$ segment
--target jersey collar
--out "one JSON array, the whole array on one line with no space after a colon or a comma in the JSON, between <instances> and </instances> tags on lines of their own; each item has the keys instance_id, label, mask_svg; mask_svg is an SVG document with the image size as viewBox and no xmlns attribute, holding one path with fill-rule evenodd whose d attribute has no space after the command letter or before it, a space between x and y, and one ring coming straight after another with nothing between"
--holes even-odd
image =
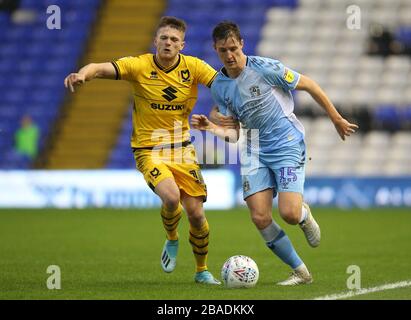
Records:
<instances>
[{"instance_id":1,"label":"jersey collar","mask_svg":"<svg viewBox=\"0 0 411 320\"><path fill-rule=\"evenodd\" d=\"M163 67L157 60L156 56L157 55L153 54L153 60L156 66L161 70L166 73L168 73L172 71L176 68L177 68L180 63L181 59L181 55L179 53L178 55L178 59L176 63L168 68Z\"/></svg>"},{"instance_id":2,"label":"jersey collar","mask_svg":"<svg viewBox=\"0 0 411 320\"><path fill-rule=\"evenodd\" d=\"M231 79L228 74L225 67L223 66L221 69L221 73L228 78L229 78ZM249 63L249 59L247 55L246 57L246 65L247 67Z\"/></svg>"}]
</instances>

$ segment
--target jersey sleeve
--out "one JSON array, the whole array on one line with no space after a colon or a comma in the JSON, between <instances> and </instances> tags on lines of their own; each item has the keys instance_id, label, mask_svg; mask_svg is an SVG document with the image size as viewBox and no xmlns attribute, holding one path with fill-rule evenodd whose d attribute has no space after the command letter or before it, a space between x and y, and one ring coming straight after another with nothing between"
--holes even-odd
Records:
<instances>
[{"instance_id":1,"label":"jersey sleeve","mask_svg":"<svg viewBox=\"0 0 411 320\"><path fill-rule=\"evenodd\" d=\"M139 57L124 57L111 62L116 70L116 80L136 81L138 72L141 68L141 58Z\"/></svg>"},{"instance_id":2,"label":"jersey sleeve","mask_svg":"<svg viewBox=\"0 0 411 320\"><path fill-rule=\"evenodd\" d=\"M215 86L211 86L211 92L214 103L217 105L218 111L224 115L227 115L228 109L222 98L220 96L218 92L218 88L214 85Z\"/></svg>"},{"instance_id":3,"label":"jersey sleeve","mask_svg":"<svg viewBox=\"0 0 411 320\"><path fill-rule=\"evenodd\" d=\"M200 83L210 88L217 74L217 71L207 63L204 61L197 58L195 58L196 68L196 73L195 77L197 81L197 83Z\"/></svg>"},{"instance_id":4,"label":"jersey sleeve","mask_svg":"<svg viewBox=\"0 0 411 320\"><path fill-rule=\"evenodd\" d=\"M274 86L278 86L282 88L287 91L295 89L298 83L300 77L299 73L285 66L280 61L266 58L259 58L261 59L256 59L258 68L262 68L264 76L270 85Z\"/></svg>"}]
</instances>

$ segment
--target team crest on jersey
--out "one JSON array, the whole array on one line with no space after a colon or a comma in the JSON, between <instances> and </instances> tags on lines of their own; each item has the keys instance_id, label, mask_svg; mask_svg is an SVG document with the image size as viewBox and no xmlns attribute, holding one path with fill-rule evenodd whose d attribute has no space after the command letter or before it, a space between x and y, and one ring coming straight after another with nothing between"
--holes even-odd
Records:
<instances>
[{"instance_id":1,"label":"team crest on jersey","mask_svg":"<svg viewBox=\"0 0 411 320\"><path fill-rule=\"evenodd\" d=\"M225 104L228 109L231 109L232 107L232 103L230 99L231 98L226 97L224 100Z\"/></svg>"},{"instance_id":2,"label":"team crest on jersey","mask_svg":"<svg viewBox=\"0 0 411 320\"><path fill-rule=\"evenodd\" d=\"M158 79L158 73L157 72L153 70L154 71L151 71L150 75L150 79Z\"/></svg>"},{"instance_id":3,"label":"team crest on jersey","mask_svg":"<svg viewBox=\"0 0 411 320\"><path fill-rule=\"evenodd\" d=\"M249 90L252 97L256 97L261 95L261 92L259 86L256 85L256 86L249 87L251 88Z\"/></svg>"},{"instance_id":4,"label":"team crest on jersey","mask_svg":"<svg viewBox=\"0 0 411 320\"><path fill-rule=\"evenodd\" d=\"M292 83L294 80L294 76L293 71L292 73L289 69L285 68L283 77L285 81L289 82L287 83Z\"/></svg>"},{"instance_id":5,"label":"team crest on jersey","mask_svg":"<svg viewBox=\"0 0 411 320\"><path fill-rule=\"evenodd\" d=\"M184 70L182 70L181 73L182 82L189 82L190 80L190 73L188 69Z\"/></svg>"},{"instance_id":6,"label":"team crest on jersey","mask_svg":"<svg viewBox=\"0 0 411 320\"><path fill-rule=\"evenodd\" d=\"M160 174L161 176L161 172L158 170L159 169L155 167L151 172L150 170L150 174L154 177L152 178L157 178Z\"/></svg>"}]
</instances>

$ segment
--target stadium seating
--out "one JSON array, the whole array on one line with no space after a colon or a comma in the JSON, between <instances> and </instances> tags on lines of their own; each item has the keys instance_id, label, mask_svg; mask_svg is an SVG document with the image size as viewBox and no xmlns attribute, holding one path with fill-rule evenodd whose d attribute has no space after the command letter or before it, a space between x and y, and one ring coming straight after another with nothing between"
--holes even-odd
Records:
<instances>
[{"instance_id":1,"label":"stadium seating","mask_svg":"<svg viewBox=\"0 0 411 320\"><path fill-rule=\"evenodd\" d=\"M195 2L186 0L169 0L164 15L175 15L187 21L186 46L183 53L200 57L218 69L221 65L212 47L211 32L214 24L224 19L233 20L238 23L245 38L245 53L272 57L280 60L286 65L315 79L325 90L337 107L356 121L356 114L367 113L360 132L344 142L340 142L334 128L322 111L306 92L295 92L296 114L302 117L306 129L308 153L312 159L307 165L308 175L323 174L338 176L350 174L367 175L396 175L411 173L411 163L408 152L411 139L411 58L408 54L382 56L368 53L370 30L374 23L383 24L393 35L395 40L404 48L411 48L411 2L407 0L360 0L361 28L353 30L347 28L347 7L352 4L350 0L200 0ZM36 22L15 24L9 14L0 11L0 131L0 168L30 167L30 161L12 158L13 135L23 114L30 114L41 129L41 148L45 142L53 124L59 116L59 109L65 98L61 80L67 72L74 69L84 51L86 41L100 1L31 0L21 0L21 7L36 12ZM124 121L116 142L107 162L107 168L131 168L135 167L129 144L131 121L129 112ZM67 14L63 14L63 30L51 31L44 28L47 16L44 9L50 4L58 4ZM213 103L208 89L200 86L198 101L194 112L208 114ZM41 72L44 76L34 77Z\"/></svg>"},{"instance_id":2,"label":"stadium seating","mask_svg":"<svg viewBox=\"0 0 411 320\"><path fill-rule=\"evenodd\" d=\"M402 55L384 57L376 55L371 56L366 53L370 25L375 22L382 22L393 31L397 40L406 45L411 43L411 3L405 0L385 1L361 0L361 29L352 31L346 27L347 7L352 4L349 0L252 1L217 0L191 2L184 0L170 0L165 14L181 17L188 22L187 43L184 53L201 57L217 69L221 64L213 51L210 37L213 25L220 20L229 19L236 21L240 26L245 39L245 53L272 57L280 60L290 67L314 78L325 90L337 107L347 114L361 114L363 107L367 116L360 132L343 142L339 138L332 124L324 115L320 107L315 106L311 97L305 92L295 92L297 115L305 115L308 109L316 118L303 117L307 135L308 153L312 160L307 163L307 175L325 174L334 176L354 174L363 175L394 175L411 173L411 163L403 152L411 139L411 132L399 129L411 129L411 61L410 56ZM135 167L130 158L127 134L121 134L110 160L109 167ZM212 101L207 89L200 87L195 112L208 114ZM123 132L131 131L130 124L127 120L124 124ZM184 9L189 5L190 11Z\"/></svg>"},{"instance_id":3,"label":"stadium seating","mask_svg":"<svg viewBox=\"0 0 411 320\"><path fill-rule=\"evenodd\" d=\"M314 78L325 90L335 104L345 113L350 114L351 110L365 107L371 115L371 128L378 131L363 131L343 143L338 141L338 136L329 120L321 117L317 119L304 118L307 135L308 154L312 157L307 166L307 175L348 175L352 174L365 175L395 175L411 173L411 165L404 147L411 137L411 131L401 131L401 129L410 129L408 111L411 99L411 92L409 84L411 80L411 59L409 55L390 55L385 58L381 56L367 54L367 49L370 26L374 23L380 23L394 33L397 40L406 45L410 44L411 10L411 2L403 0L389 1L371 1L365 0L358 2L361 10L361 29L352 31L346 27L347 15L346 8L353 3L348 1L300 0L297 8L290 10L284 8L272 7L267 13L266 23L262 29L260 41L257 48L257 54L273 57L280 60L290 67ZM296 114L307 113L306 108L314 108L314 113L322 117L323 113L320 107L314 105L312 98L306 92L296 92ZM394 138L404 144L393 144ZM286 42L286 46L277 45ZM293 22L290 27L289 21Z\"/></svg>"},{"instance_id":4,"label":"stadium seating","mask_svg":"<svg viewBox=\"0 0 411 320\"><path fill-rule=\"evenodd\" d=\"M221 64L213 49L211 37L212 29L216 23L224 19L236 21L241 27L242 32L245 38L245 52L248 54L255 54L255 49L260 38L260 31L264 22L266 12L271 6L275 6L283 8L295 8L297 4L297 0L257 0L253 1L243 0L200 0L196 1L182 0L169 0L167 8L163 15L169 15L176 16L185 20L189 26L186 35L186 46L182 53L200 57L216 68L220 68ZM129 136L121 134L108 162L108 167L113 168L129 167L132 168L136 165L130 159ZM208 89L200 86L198 100L195 108L195 112L208 114L213 104L210 93ZM130 122L130 118L124 120L123 128L123 132L129 130ZM127 142L121 140L127 138Z\"/></svg>"},{"instance_id":5,"label":"stadium seating","mask_svg":"<svg viewBox=\"0 0 411 320\"><path fill-rule=\"evenodd\" d=\"M121 128L123 121L130 122L130 118L125 119L131 95L129 84L122 81L94 81L79 89L73 95L67 94L65 102L64 112L59 123L59 128L49 146L44 165L47 169L63 169L67 168L94 169L106 167ZM111 0L104 2L99 11L99 18L93 26L93 35L88 42L87 49L82 58L80 65L85 65L92 62L107 62L126 56L137 55L146 52L152 42L152 36L156 24L164 8L164 0L135 1ZM128 149L124 154L125 159L130 154ZM114 154L122 154L114 150ZM118 165L122 167L122 161Z\"/></svg>"},{"instance_id":6,"label":"stadium seating","mask_svg":"<svg viewBox=\"0 0 411 320\"><path fill-rule=\"evenodd\" d=\"M129 111L127 114L127 119L123 123L123 127L118 137L115 148L111 151L110 157L108 161L107 168L111 168L115 169L122 168L132 168L136 165L131 150L130 142L130 138L132 131L132 123L131 119L132 115L132 105L130 105Z\"/></svg>"},{"instance_id":7,"label":"stadium seating","mask_svg":"<svg viewBox=\"0 0 411 320\"><path fill-rule=\"evenodd\" d=\"M319 117L314 119L307 117L301 117L306 133L307 155L310 160L307 163L307 175L315 176L316 175L339 176L355 175L362 176L378 176L411 175L411 153L409 152L411 144L411 132L403 130L394 133L384 130L373 130L366 133L358 133L346 139L346 141L341 141L331 122L325 117Z\"/></svg>"},{"instance_id":8,"label":"stadium seating","mask_svg":"<svg viewBox=\"0 0 411 320\"><path fill-rule=\"evenodd\" d=\"M40 149L43 147L53 122L57 119L60 107L63 101L65 90L63 83L64 76L76 67L79 58L83 51L92 24L95 18L96 10L100 4L100 0L79 1L57 0L21 0L20 9L32 12L35 18L32 22L16 22L10 14L0 11L0 89L1 93L0 99L0 168L29 168L32 164L30 160L20 157L13 152L14 138L14 133L19 126L19 121L24 114L29 114L40 128ZM50 30L46 28L47 15L46 10L49 5L58 5L62 13L61 30Z\"/></svg>"}]
</instances>

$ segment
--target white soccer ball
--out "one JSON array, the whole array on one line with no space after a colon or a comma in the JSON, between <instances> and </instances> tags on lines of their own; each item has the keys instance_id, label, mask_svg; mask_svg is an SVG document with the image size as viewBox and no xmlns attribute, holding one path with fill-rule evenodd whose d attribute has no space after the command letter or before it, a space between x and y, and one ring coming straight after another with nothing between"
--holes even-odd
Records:
<instances>
[{"instance_id":1,"label":"white soccer ball","mask_svg":"<svg viewBox=\"0 0 411 320\"><path fill-rule=\"evenodd\" d=\"M259 272L258 267L254 260L248 256L240 255L236 255L229 258L224 264L221 271L221 277L225 286L228 288L249 288L255 286L258 280L259 276Z\"/></svg>"}]
</instances>

